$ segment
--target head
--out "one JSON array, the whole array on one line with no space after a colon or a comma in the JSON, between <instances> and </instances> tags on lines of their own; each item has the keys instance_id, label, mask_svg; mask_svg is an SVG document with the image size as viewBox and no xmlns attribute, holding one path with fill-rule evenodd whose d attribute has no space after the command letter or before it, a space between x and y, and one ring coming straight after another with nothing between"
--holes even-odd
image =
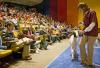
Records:
<instances>
[{"instance_id":1,"label":"head","mask_svg":"<svg viewBox=\"0 0 100 68\"><path fill-rule=\"evenodd\" d=\"M89 9L88 5L85 3L81 2L80 4L79 2L78 8L80 9L84 12L88 11Z\"/></svg>"},{"instance_id":2,"label":"head","mask_svg":"<svg viewBox=\"0 0 100 68\"><path fill-rule=\"evenodd\" d=\"M12 31L14 28L13 23L9 21L9 23L8 21L6 25L7 29L8 30Z\"/></svg>"},{"instance_id":3,"label":"head","mask_svg":"<svg viewBox=\"0 0 100 68\"><path fill-rule=\"evenodd\" d=\"M2 27L2 23L0 22L0 29ZM1 21L1 20L0 20Z\"/></svg>"}]
</instances>

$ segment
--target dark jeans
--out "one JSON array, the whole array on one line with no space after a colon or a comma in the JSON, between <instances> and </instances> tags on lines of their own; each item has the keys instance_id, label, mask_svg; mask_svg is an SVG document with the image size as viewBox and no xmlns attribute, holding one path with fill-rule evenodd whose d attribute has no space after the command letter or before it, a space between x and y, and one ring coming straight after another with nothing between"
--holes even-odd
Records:
<instances>
[{"instance_id":1,"label":"dark jeans","mask_svg":"<svg viewBox=\"0 0 100 68\"><path fill-rule=\"evenodd\" d=\"M52 38L51 38L53 42L53 43L57 41L61 42L60 41L60 37L58 36L52 36Z\"/></svg>"},{"instance_id":2,"label":"dark jeans","mask_svg":"<svg viewBox=\"0 0 100 68\"><path fill-rule=\"evenodd\" d=\"M35 42L37 41L33 41L29 44L31 45L30 48L32 49L36 49L36 47Z\"/></svg>"},{"instance_id":3,"label":"dark jeans","mask_svg":"<svg viewBox=\"0 0 100 68\"><path fill-rule=\"evenodd\" d=\"M7 47L2 45L0 45L0 49L7 49Z\"/></svg>"},{"instance_id":4,"label":"dark jeans","mask_svg":"<svg viewBox=\"0 0 100 68\"><path fill-rule=\"evenodd\" d=\"M42 40L40 44L40 49L43 49L41 48L46 49L47 49L48 43L48 41L44 40Z\"/></svg>"}]
</instances>

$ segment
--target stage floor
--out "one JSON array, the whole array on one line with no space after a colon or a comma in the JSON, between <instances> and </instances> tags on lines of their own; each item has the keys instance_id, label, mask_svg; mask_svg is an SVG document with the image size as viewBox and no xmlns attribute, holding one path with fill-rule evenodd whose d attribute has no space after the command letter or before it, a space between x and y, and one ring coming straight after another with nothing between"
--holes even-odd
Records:
<instances>
[{"instance_id":1,"label":"stage floor","mask_svg":"<svg viewBox=\"0 0 100 68\"><path fill-rule=\"evenodd\" d=\"M65 49L65 51L61 54L54 60L45 67L48 68L90 68L92 67L81 65L80 62L80 56L79 47L77 47L78 51L78 56L79 54L78 58L79 56L78 60L74 61L71 60L71 55L70 57L71 53L70 49L71 51L70 46L69 44L69 48ZM100 68L100 46L98 46L94 45L94 52L93 63L95 67L96 68ZM79 45L79 44L78 43L78 45ZM93 68L94 68L94 67L93 66Z\"/></svg>"}]
</instances>

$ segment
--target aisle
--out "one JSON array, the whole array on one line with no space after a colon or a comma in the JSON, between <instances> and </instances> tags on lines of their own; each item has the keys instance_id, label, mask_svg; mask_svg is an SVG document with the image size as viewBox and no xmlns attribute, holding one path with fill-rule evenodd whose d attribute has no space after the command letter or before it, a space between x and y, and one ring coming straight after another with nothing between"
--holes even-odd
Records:
<instances>
[{"instance_id":1,"label":"aisle","mask_svg":"<svg viewBox=\"0 0 100 68\"><path fill-rule=\"evenodd\" d=\"M15 64L10 66L9 68L45 68L46 66L47 65L51 62L63 52L64 52L64 50L68 48L68 43L69 45L68 39L64 39L66 40L62 40L59 44L59 42L52 44L54 45L49 45L48 50L42 50L38 53L34 54L35 53L31 54L32 58L32 60L28 61L19 60L21 61L19 61Z\"/></svg>"},{"instance_id":2,"label":"aisle","mask_svg":"<svg viewBox=\"0 0 100 68\"><path fill-rule=\"evenodd\" d=\"M94 55L93 62L95 66L96 67L92 67L81 65L80 62L80 57L78 60L76 61L71 61L71 57L70 54L71 56L70 47L67 49L53 61L46 66L46 68L100 68L100 46L95 46L94 49ZM79 53L80 55L79 50L79 49L78 47L78 52L79 58L80 56Z\"/></svg>"}]
</instances>

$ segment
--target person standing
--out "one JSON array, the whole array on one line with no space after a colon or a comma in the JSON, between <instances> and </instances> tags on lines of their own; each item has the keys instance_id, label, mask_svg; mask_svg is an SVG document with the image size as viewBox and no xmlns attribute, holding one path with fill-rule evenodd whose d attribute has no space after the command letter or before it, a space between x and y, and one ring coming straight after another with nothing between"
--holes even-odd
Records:
<instances>
[{"instance_id":1,"label":"person standing","mask_svg":"<svg viewBox=\"0 0 100 68\"><path fill-rule=\"evenodd\" d=\"M96 39L98 35L98 23L96 13L94 10L90 9L86 3L79 3L78 8L82 10L83 12L84 17L83 15L83 17L84 29L79 31L79 34L83 36L82 37L80 43L80 50L81 64L84 64L89 66L93 66L92 61L93 63L93 55L94 47L93 46ZM87 48L86 50L85 46L87 42Z\"/></svg>"}]
</instances>

